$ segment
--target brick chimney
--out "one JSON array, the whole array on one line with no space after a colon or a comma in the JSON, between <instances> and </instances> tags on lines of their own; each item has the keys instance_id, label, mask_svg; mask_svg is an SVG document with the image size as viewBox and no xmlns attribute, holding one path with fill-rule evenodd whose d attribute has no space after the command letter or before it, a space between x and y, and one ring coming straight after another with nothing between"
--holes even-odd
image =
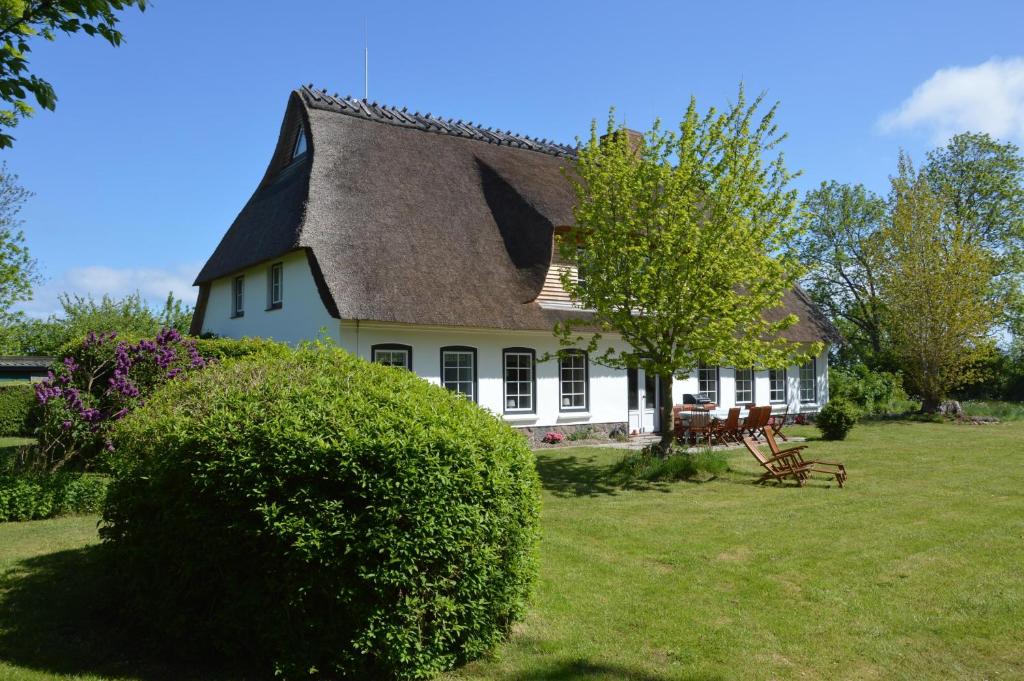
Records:
<instances>
[{"instance_id":1,"label":"brick chimney","mask_svg":"<svg viewBox=\"0 0 1024 681\"><path fill-rule=\"evenodd\" d=\"M630 129L626 128L617 130L612 133L607 133L600 138L602 142L606 141L614 136L624 133L626 135L629 146L634 152L643 144L644 138L643 133Z\"/></svg>"}]
</instances>

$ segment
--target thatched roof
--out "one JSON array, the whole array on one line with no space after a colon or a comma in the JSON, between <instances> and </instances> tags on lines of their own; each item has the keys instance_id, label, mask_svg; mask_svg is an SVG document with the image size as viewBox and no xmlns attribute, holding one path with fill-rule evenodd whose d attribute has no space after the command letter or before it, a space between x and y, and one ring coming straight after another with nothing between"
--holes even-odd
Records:
<instances>
[{"instance_id":1,"label":"thatched roof","mask_svg":"<svg viewBox=\"0 0 1024 681\"><path fill-rule=\"evenodd\" d=\"M304 86L291 94L274 156L261 183L196 279L202 304L211 281L296 249L306 248L326 309L337 318L449 326L546 330L572 312L544 309L535 301L551 261L554 227L571 224L574 194L561 169L575 156L571 147L472 124L336 96ZM787 296L787 307L802 317L793 339L808 340L827 337L830 332L811 319L804 296ZM291 156L300 125L308 131L309 152L292 163Z\"/></svg>"}]
</instances>

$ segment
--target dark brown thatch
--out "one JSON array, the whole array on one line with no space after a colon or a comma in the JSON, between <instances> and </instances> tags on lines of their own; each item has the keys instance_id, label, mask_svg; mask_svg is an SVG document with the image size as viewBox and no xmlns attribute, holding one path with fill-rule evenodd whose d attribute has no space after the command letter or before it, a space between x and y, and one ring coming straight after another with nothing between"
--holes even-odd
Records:
<instances>
[{"instance_id":1,"label":"dark brown thatch","mask_svg":"<svg viewBox=\"0 0 1024 681\"><path fill-rule=\"evenodd\" d=\"M301 247L307 249L323 302L332 315L340 318L449 326L545 330L572 313L544 308L535 302L550 264L554 227L571 224L574 194L560 170L575 154L571 147L350 99L339 99L305 86L291 94L275 154L262 181L196 279L198 286ZM800 315L801 323L791 331L795 340L830 338L831 326L823 326L802 294L787 296L786 309ZM300 125L309 131L309 153L289 163Z\"/></svg>"}]
</instances>

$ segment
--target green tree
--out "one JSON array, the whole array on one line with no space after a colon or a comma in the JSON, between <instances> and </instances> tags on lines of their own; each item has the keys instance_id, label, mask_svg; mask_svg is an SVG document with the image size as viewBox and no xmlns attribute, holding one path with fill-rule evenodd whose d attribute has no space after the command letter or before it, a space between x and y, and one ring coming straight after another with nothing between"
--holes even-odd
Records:
<instances>
[{"instance_id":1,"label":"green tree","mask_svg":"<svg viewBox=\"0 0 1024 681\"><path fill-rule=\"evenodd\" d=\"M25 245L19 214L26 201L31 197L31 193L19 184L18 176L8 171L5 162L0 167L0 351L8 351L10 343L6 330L24 319L24 315L13 310L13 305L31 299L33 286L38 280L35 261L31 257Z\"/></svg>"},{"instance_id":2,"label":"green tree","mask_svg":"<svg viewBox=\"0 0 1024 681\"><path fill-rule=\"evenodd\" d=\"M27 100L31 95L41 108L52 110L56 107L57 97L51 84L30 71L28 57L35 39L55 40L58 33L71 34L83 32L90 36L100 36L115 47L121 44L123 37L117 26L119 18L117 13L133 5L144 11L147 0L0 0L0 99L9 104L10 108L0 110L0 129L15 127L20 119L31 116L34 110ZM0 131L0 148L12 146L14 139L10 134Z\"/></svg>"},{"instance_id":3,"label":"green tree","mask_svg":"<svg viewBox=\"0 0 1024 681\"><path fill-rule=\"evenodd\" d=\"M191 308L170 293L162 308L153 310L137 292L119 299L106 295L97 300L90 296L62 294L59 299L63 311L44 320L24 320L7 331L14 349L17 354L57 355L72 341L80 339L91 331L96 333L112 331L131 337L151 337L164 328L173 328L187 335L191 317Z\"/></svg>"},{"instance_id":4,"label":"green tree","mask_svg":"<svg viewBox=\"0 0 1024 681\"><path fill-rule=\"evenodd\" d=\"M933 189L925 172L916 172L908 158L901 155L898 175L892 179L891 217L876 245L879 249L879 296L885 308L885 327L892 354L902 370L907 386L922 399L922 411L933 412L950 392L980 378L980 370L995 348L990 333L999 311L991 305L987 294L998 268L998 259L979 242L942 195Z\"/></svg>"},{"instance_id":5,"label":"green tree","mask_svg":"<svg viewBox=\"0 0 1024 681\"><path fill-rule=\"evenodd\" d=\"M795 219L796 192L787 188L793 175L786 169L781 153L766 161L765 156L783 140L774 121L776 106L760 116L761 96L748 105L741 86L738 101L721 113L713 108L701 115L693 98L676 132L661 129L658 123L642 137L617 126L611 113L605 135L599 137L595 121L588 141L580 147L577 164L565 172L576 188L575 223L560 240L561 257L577 266L584 284L563 271L562 284L580 307L593 312L558 325L555 330L564 349L586 343L590 351L597 354L602 331L618 333L626 347L605 346L594 361L616 368L640 368L661 379L662 449L667 450L672 440L671 382L674 376L689 375L701 362L742 366L783 366L821 348L794 345L779 335L797 319L778 312L783 295L794 286L801 269L788 249L799 229ZM599 332L587 331L590 340L575 334L587 326Z\"/></svg>"},{"instance_id":6,"label":"green tree","mask_svg":"<svg viewBox=\"0 0 1024 681\"><path fill-rule=\"evenodd\" d=\"M804 284L809 294L843 333L846 343L835 351L840 362L851 366L861 362L877 369L883 352L882 310L877 294L878 263L873 260L877 250L871 247L887 217L887 201L860 185L841 184L832 180L807 193L802 204L802 222L804 231L796 241L799 258L806 271Z\"/></svg>"},{"instance_id":7,"label":"green tree","mask_svg":"<svg viewBox=\"0 0 1024 681\"><path fill-rule=\"evenodd\" d=\"M992 254L995 271L991 289L992 303L998 306L1003 313L997 321L1020 331L1024 326L1024 298L1021 293L1024 280L1024 158L1016 145L994 139L987 134L967 132L953 136L946 146L929 152L922 170L932 190L944 198L950 218L958 223L963 231L965 240L979 244Z\"/></svg>"}]
</instances>

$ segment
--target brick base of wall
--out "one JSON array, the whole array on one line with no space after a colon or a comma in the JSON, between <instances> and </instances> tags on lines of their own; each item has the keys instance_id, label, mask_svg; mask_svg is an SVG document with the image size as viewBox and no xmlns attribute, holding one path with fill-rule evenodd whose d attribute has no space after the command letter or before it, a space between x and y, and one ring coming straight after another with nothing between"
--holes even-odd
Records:
<instances>
[{"instance_id":1,"label":"brick base of wall","mask_svg":"<svg viewBox=\"0 0 1024 681\"><path fill-rule=\"evenodd\" d=\"M627 422L610 422L602 423L556 426L531 426L515 427L532 443L540 443L545 434L551 432L558 432L567 436L577 432L589 430L593 435L594 439L611 439L612 432L617 431L628 435Z\"/></svg>"}]
</instances>

